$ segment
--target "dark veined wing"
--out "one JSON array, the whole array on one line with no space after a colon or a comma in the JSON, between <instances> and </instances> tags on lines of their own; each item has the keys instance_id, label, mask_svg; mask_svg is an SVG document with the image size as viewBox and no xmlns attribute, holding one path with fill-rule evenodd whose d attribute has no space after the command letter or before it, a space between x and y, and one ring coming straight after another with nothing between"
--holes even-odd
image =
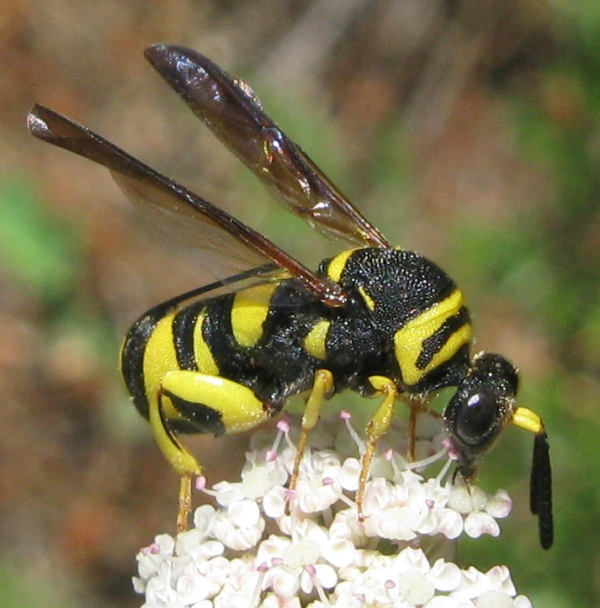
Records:
<instances>
[{"instance_id":1,"label":"dark veined wing","mask_svg":"<svg viewBox=\"0 0 600 608\"><path fill-rule=\"evenodd\" d=\"M358 246L390 247L389 241L351 204L303 151L281 131L277 125L265 114L259 102L247 86L234 79L203 55L186 48L169 45L154 45L145 50L145 56L161 75L186 102L191 109L242 162L253 171L274 195L287 207L328 237L341 237Z\"/></svg>"},{"instance_id":2,"label":"dark veined wing","mask_svg":"<svg viewBox=\"0 0 600 608\"><path fill-rule=\"evenodd\" d=\"M339 287L309 270L270 241L235 218L187 189L175 181L161 174L86 128L43 106L35 105L29 113L27 120L29 130L33 136L75 153L107 167L120 187L134 202L149 206L158 214L178 214L183 216L187 224L196 224L197 247L208 252L211 260L218 259L218 273L220 280L233 276L242 279L253 278L266 280L281 276L284 271L297 278L318 298L330 306L342 306L347 300ZM239 289L239 283L232 283L231 291Z\"/></svg>"}]
</instances>

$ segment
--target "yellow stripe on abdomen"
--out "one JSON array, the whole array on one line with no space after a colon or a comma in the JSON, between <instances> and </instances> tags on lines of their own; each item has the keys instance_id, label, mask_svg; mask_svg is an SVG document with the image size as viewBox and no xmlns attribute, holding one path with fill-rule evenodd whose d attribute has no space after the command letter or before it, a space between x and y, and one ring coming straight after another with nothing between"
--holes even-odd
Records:
<instances>
[{"instance_id":1,"label":"yellow stripe on abdomen","mask_svg":"<svg viewBox=\"0 0 600 608\"><path fill-rule=\"evenodd\" d=\"M219 375L219 369L211 351L210 348L204 338L203 331L203 325L207 316L207 309L205 306L196 319L193 336L193 344L194 356L198 370L204 374L212 375L216 376Z\"/></svg>"},{"instance_id":2,"label":"yellow stripe on abdomen","mask_svg":"<svg viewBox=\"0 0 600 608\"><path fill-rule=\"evenodd\" d=\"M326 342L331 323L329 320L321 320L316 323L305 337L303 345L305 350L312 356L318 359L325 360L327 357Z\"/></svg>"},{"instance_id":3,"label":"yellow stripe on abdomen","mask_svg":"<svg viewBox=\"0 0 600 608\"><path fill-rule=\"evenodd\" d=\"M242 347L251 347L257 344L263 334L263 326L269 311L269 306L273 293L280 283L272 282L244 289L236 294L231 309L231 322L234 339Z\"/></svg>"},{"instance_id":4,"label":"yellow stripe on abdomen","mask_svg":"<svg viewBox=\"0 0 600 608\"><path fill-rule=\"evenodd\" d=\"M173 321L177 311L173 311L162 318L155 326L147 342L144 353L143 370L145 391L150 408L156 407L159 393L164 375L168 372L179 369L173 336ZM169 408L168 417L181 418L174 408Z\"/></svg>"}]
</instances>

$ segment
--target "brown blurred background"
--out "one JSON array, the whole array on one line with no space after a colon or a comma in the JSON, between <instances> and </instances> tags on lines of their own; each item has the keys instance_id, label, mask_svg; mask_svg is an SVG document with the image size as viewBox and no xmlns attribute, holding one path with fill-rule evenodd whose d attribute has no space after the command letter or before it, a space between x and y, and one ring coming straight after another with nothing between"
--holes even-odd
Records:
<instances>
[{"instance_id":1,"label":"brown blurred background","mask_svg":"<svg viewBox=\"0 0 600 608\"><path fill-rule=\"evenodd\" d=\"M600 121L600 10L593 1L574 3L563 0L338 0L237 2L212 0L84 1L0 0L0 529L0 605L5 606L140 606L131 588L137 550L161 531L173 532L177 479L159 454L147 426L128 403L117 369L118 344L130 323L150 305L202 282L202 271L176 240L158 239L142 225L105 170L27 136L24 119L33 102L43 103L86 125L260 229L310 265L344 246L328 244L278 209L252 178L199 123L145 62L142 49L154 42L171 42L195 48L249 82L267 110L391 240L436 259L468 292L479 335L477 346L506 354L523 371L523 402L542 414L548 427L555 467L557 543L549 554L537 547L535 522L526 509L531 436L511 430L483 468L481 482L489 492L505 486L515 498L515 511L500 538L463 543L462 560L483 569L500 562L509 566L520 591L537 600L539 606L596 606L600 597L598 454L599 251ZM243 459L244 437L192 441L213 482L236 475L234 453Z\"/></svg>"}]
</instances>

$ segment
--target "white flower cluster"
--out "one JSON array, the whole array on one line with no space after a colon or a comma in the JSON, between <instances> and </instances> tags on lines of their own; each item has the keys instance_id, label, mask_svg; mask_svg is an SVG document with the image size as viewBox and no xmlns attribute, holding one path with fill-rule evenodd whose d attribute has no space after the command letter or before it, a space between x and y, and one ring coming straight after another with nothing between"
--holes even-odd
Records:
<instances>
[{"instance_id":1,"label":"white flower cluster","mask_svg":"<svg viewBox=\"0 0 600 608\"><path fill-rule=\"evenodd\" d=\"M343 413L341 420L321 422L311 435L294 492L286 488L296 455L288 420L280 421L275 439L257 435L238 483L220 482L206 492L215 498L218 508L204 504L194 514L194 528L174 539L167 535L156 536L155 542L138 554L139 577L134 579L134 588L147 598L143 608L280 608L321 607L466 608L531 608L531 603L525 596L517 596L507 568L500 565L483 574L473 567L462 571L457 565L438 556L463 532L472 537L500 534L496 518L507 517L512 503L504 491L490 497L478 488L443 481L449 467L445 466L436 477L425 479L414 470L440 458L445 452L439 418L424 414L418 419L416 453L421 460L410 464L396 450L406 451L406 430L396 426L386 434L373 461L364 497L365 521L359 521L354 495L357 489L360 467L357 452L365 448Z\"/></svg>"}]
</instances>

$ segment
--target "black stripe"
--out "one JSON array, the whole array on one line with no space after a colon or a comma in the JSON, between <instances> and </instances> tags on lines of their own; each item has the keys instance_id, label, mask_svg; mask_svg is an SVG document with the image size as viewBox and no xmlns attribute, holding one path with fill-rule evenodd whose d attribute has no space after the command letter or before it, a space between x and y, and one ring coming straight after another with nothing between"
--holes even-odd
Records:
<instances>
[{"instance_id":1,"label":"black stripe","mask_svg":"<svg viewBox=\"0 0 600 608\"><path fill-rule=\"evenodd\" d=\"M469 314L467 308L463 306L458 313L447 319L433 335L423 340L420 354L416 362L416 367L421 370L425 369L434 357L444 346L452 335L460 328L470 321Z\"/></svg>"},{"instance_id":2,"label":"black stripe","mask_svg":"<svg viewBox=\"0 0 600 608\"><path fill-rule=\"evenodd\" d=\"M181 310L175 315L172 326L173 338L177 360L179 368L183 370L198 371L194 347L194 332L199 319L200 314L206 305L206 301L200 301L189 306Z\"/></svg>"},{"instance_id":3,"label":"black stripe","mask_svg":"<svg viewBox=\"0 0 600 608\"><path fill-rule=\"evenodd\" d=\"M226 431L225 425L222 420L222 413L216 409L200 403L190 402L165 390L164 395L170 399L174 407L185 420L167 420L167 427L177 432L196 433L210 433L216 437L224 435Z\"/></svg>"},{"instance_id":4,"label":"black stripe","mask_svg":"<svg viewBox=\"0 0 600 608\"><path fill-rule=\"evenodd\" d=\"M242 362L246 363L246 357L242 354L243 350L234 339L231 318L231 313L235 298L234 294L228 294L209 301L207 307L207 313L203 329L205 340L219 368L224 376L230 378L237 377L238 367Z\"/></svg>"}]
</instances>

